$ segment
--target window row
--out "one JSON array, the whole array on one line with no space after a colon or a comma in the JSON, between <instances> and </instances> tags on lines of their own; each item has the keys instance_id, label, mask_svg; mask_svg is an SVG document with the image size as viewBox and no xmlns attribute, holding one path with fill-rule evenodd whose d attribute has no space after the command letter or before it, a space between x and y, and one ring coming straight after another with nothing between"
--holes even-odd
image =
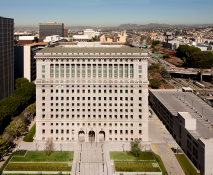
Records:
<instances>
[{"instance_id":1,"label":"window row","mask_svg":"<svg viewBox=\"0 0 213 175\"><path fill-rule=\"evenodd\" d=\"M111 103L50 103L50 106L100 106L98 107L103 106L122 106L129 107L127 106L133 107L133 103L124 103L126 104L120 103L113 103L115 104ZM141 107L142 105L142 103L140 103L137 105ZM42 103L42 106L45 106L45 103Z\"/></svg>"},{"instance_id":2,"label":"window row","mask_svg":"<svg viewBox=\"0 0 213 175\"><path fill-rule=\"evenodd\" d=\"M94 90L87 89L89 90L81 89L83 90L77 89L78 90L71 89L73 90L65 89L67 90L61 89L62 90L57 89L53 90L52 88L50 91L52 93L63 93L67 92L65 93L70 93L70 92L74 94L75 93L79 94L80 93L90 93L88 94L93 93L93 94L97 93L102 94L100 93L108 94L106 93L112 94L112 93L116 94L118 93L123 94L123 93L127 94L129 93L133 94L133 90L116 90L118 89L113 90L109 89L110 90L104 90L98 89L100 90L92 89ZM140 93L138 94L142 94L142 90L137 91ZM45 89L42 89L42 93L45 93Z\"/></svg>"},{"instance_id":3,"label":"window row","mask_svg":"<svg viewBox=\"0 0 213 175\"><path fill-rule=\"evenodd\" d=\"M53 134L53 133L58 134L58 133L63 134L65 133L68 134L70 133L70 130L69 129L63 130L65 129L58 130L60 129L55 129L55 131L54 133L54 129L50 129L50 133ZM127 134L131 133L129 134L133 134L133 130L115 130L114 129L114 134L119 134L117 133L123 134L123 133ZM46 130L44 129L42 129L42 134L45 134ZM112 130L109 130L109 134L112 134L113 132ZM139 134L142 134L142 130L139 130ZM74 134L74 132L71 133Z\"/></svg>"},{"instance_id":4,"label":"window row","mask_svg":"<svg viewBox=\"0 0 213 175\"><path fill-rule=\"evenodd\" d=\"M120 100L120 101L124 100L129 101L127 100L133 101L133 97L113 97L115 98L111 97L65 97L67 98L63 97L57 97L53 98L55 97L50 97L50 100L66 100L64 99L68 100L72 99L70 100L97 100L101 101L102 100L106 101L108 100L112 101L110 100L116 100L114 101ZM139 97L138 100L141 101L142 101L142 97ZM45 100L45 97L42 97L42 100Z\"/></svg>"},{"instance_id":5,"label":"window row","mask_svg":"<svg viewBox=\"0 0 213 175\"><path fill-rule=\"evenodd\" d=\"M80 118L80 116L84 119L85 117L88 118L93 118L93 119L97 117L97 118L101 119L101 118L105 119L107 118L112 119L113 116L114 116L115 119L119 118L121 119L125 118L126 119L130 118L133 119L133 115L77 115L72 114L72 115L67 114L67 115L62 114L61 113L60 118L65 118L65 115L67 119L72 118ZM44 114L42 114L42 118L45 119L46 117L46 115ZM59 115L57 114L56 113L55 118L59 118ZM49 116L52 118L54 118L54 115L52 114ZM142 115L138 115L139 118L142 119Z\"/></svg>"},{"instance_id":6,"label":"window row","mask_svg":"<svg viewBox=\"0 0 213 175\"><path fill-rule=\"evenodd\" d=\"M92 112L90 111L97 112L95 111L101 112L105 112L110 111L108 112L113 112L113 109L102 109L104 110L100 109L87 109L88 112ZM119 112L117 111L124 112L132 112L135 110L131 109L114 109L114 112ZM73 112L77 111L78 112L83 111L81 112L86 112L86 109L75 109L77 110L73 109L67 109L66 108L66 112L72 111ZM58 111L64 112L65 110L65 109L59 109L55 108L57 109L50 109L51 112L55 112L53 111L60 112ZM142 112L142 109L138 109L138 112ZM42 112L45 112L45 109L42 109Z\"/></svg>"},{"instance_id":7,"label":"window row","mask_svg":"<svg viewBox=\"0 0 213 175\"><path fill-rule=\"evenodd\" d=\"M61 126L64 126L66 124L68 127L70 123L61 123L60 122ZM125 123L120 123L120 127L121 126L126 125L124 126L128 126L128 123L123 124ZM119 123L114 123L115 127L116 126L119 125ZM103 123L98 123L98 124L100 127ZM109 126L112 126L113 124L113 123L109 123ZM57 125L58 127L59 123L55 123L56 127ZM139 123L140 128L142 125L142 123ZM42 123L42 126L45 126L45 123ZM53 123L49 124L52 126L55 124ZM106 127L107 123L104 123L104 124ZM129 124L132 126L133 126L133 123ZM82 125L85 125L85 123L82 123ZM71 130L74 132L74 129ZM71 124L74 125L74 123ZM80 125L80 123L77 124ZM90 125L89 123L88 125Z\"/></svg>"},{"instance_id":8,"label":"window row","mask_svg":"<svg viewBox=\"0 0 213 175\"><path fill-rule=\"evenodd\" d=\"M133 64L70 64L51 64L50 67L50 77L53 78L65 78L63 77L71 78L69 77L76 78L102 78L108 78L106 77L113 78L133 78ZM42 73L45 73L45 65L42 65Z\"/></svg>"}]
</instances>

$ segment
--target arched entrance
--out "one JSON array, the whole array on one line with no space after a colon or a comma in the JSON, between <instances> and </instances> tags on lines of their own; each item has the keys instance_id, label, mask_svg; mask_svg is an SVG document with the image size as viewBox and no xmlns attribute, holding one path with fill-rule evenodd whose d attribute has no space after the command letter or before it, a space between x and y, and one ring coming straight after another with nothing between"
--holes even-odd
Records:
<instances>
[{"instance_id":1,"label":"arched entrance","mask_svg":"<svg viewBox=\"0 0 213 175\"><path fill-rule=\"evenodd\" d=\"M92 129L91 132L90 130L88 134L89 138L89 141L95 141L95 133Z\"/></svg>"},{"instance_id":2,"label":"arched entrance","mask_svg":"<svg viewBox=\"0 0 213 175\"><path fill-rule=\"evenodd\" d=\"M78 138L79 142L84 142L85 140L85 132L83 131L79 131L78 134Z\"/></svg>"},{"instance_id":3,"label":"arched entrance","mask_svg":"<svg viewBox=\"0 0 213 175\"><path fill-rule=\"evenodd\" d=\"M101 142L105 141L105 132L104 131L100 131L99 134L99 141Z\"/></svg>"}]
</instances>

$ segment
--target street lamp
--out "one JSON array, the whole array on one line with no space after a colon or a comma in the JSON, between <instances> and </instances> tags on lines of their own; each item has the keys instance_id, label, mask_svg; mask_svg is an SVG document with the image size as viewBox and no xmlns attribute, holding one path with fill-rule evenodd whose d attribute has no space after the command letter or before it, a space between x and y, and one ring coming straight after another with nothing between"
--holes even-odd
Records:
<instances>
[{"instance_id":1,"label":"street lamp","mask_svg":"<svg viewBox=\"0 0 213 175\"><path fill-rule=\"evenodd\" d=\"M192 100L192 110L193 108L193 104L194 100Z\"/></svg>"},{"instance_id":2,"label":"street lamp","mask_svg":"<svg viewBox=\"0 0 213 175\"><path fill-rule=\"evenodd\" d=\"M203 117L203 109L205 108L201 107L202 111L202 116L200 117Z\"/></svg>"}]
</instances>

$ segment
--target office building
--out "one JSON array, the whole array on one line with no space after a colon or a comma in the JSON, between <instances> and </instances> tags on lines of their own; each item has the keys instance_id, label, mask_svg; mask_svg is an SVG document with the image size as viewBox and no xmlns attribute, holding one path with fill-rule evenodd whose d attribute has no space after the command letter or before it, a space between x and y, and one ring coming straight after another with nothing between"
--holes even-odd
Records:
<instances>
[{"instance_id":1,"label":"office building","mask_svg":"<svg viewBox=\"0 0 213 175\"><path fill-rule=\"evenodd\" d=\"M100 42L116 42L125 43L126 41L126 31L125 30L123 31L119 34L115 33L117 34L103 34L100 38Z\"/></svg>"},{"instance_id":2,"label":"office building","mask_svg":"<svg viewBox=\"0 0 213 175\"><path fill-rule=\"evenodd\" d=\"M39 39L43 39L47 36L55 35L59 35L60 37L64 37L64 24L62 23L50 22L46 22L48 23L39 23Z\"/></svg>"},{"instance_id":3,"label":"office building","mask_svg":"<svg viewBox=\"0 0 213 175\"><path fill-rule=\"evenodd\" d=\"M0 68L0 83L1 81L0 90L0 100L6 97L13 93L14 89L14 19L9 18L5 18L0 16Z\"/></svg>"},{"instance_id":4,"label":"office building","mask_svg":"<svg viewBox=\"0 0 213 175\"><path fill-rule=\"evenodd\" d=\"M213 128L212 130L213 122L213 113L212 107L207 104L201 99L192 93L190 92L183 92L179 90L150 90L149 97L149 104L170 133L191 161L196 169L200 170L201 174L209 175L213 174Z\"/></svg>"},{"instance_id":5,"label":"office building","mask_svg":"<svg viewBox=\"0 0 213 175\"><path fill-rule=\"evenodd\" d=\"M96 47L86 47L82 48L72 47L68 48L58 47L48 47L36 53L37 70L36 89L36 134L35 141L43 141L50 137L55 141L65 142L74 141L82 141L86 142L91 141L111 141L115 142L124 141L132 141L137 138L146 143L148 142L148 87L147 64L148 54L139 48L122 47L118 48Z\"/></svg>"},{"instance_id":6,"label":"office building","mask_svg":"<svg viewBox=\"0 0 213 175\"><path fill-rule=\"evenodd\" d=\"M22 77L26 78L31 82L35 80L36 78L36 61L34 57L38 51L42 49L46 46L47 46L47 43L42 43L36 43L28 44L20 46L15 46L14 48L15 56L14 54L15 66L15 78L22 78Z\"/></svg>"},{"instance_id":7,"label":"office building","mask_svg":"<svg viewBox=\"0 0 213 175\"><path fill-rule=\"evenodd\" d=\"M68 28L64 28L64 37L68 37Z\"/></svg>"}]
</instances>

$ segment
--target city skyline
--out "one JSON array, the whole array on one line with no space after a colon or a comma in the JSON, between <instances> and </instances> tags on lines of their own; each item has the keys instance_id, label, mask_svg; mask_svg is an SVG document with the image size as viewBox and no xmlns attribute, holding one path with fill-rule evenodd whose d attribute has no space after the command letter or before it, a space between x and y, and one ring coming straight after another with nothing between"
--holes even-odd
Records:
<instances>
[{"instance_id":1,"label":"city skyline","mask_svg":"<svg viewBox=\"0 0 213 175\"><path fill-rule=\"evenodd\" d=\"M15 26L30 26L34 27L38 25L38 23L51 22L60 22L65 24L65 26L91 26L98 27L117 26L121 24L131 23L140 24L156 23L177 24L203 24L207 23L212 24L211 16L213 15L211 8L213 6L213 2L209 0L200 1L202 0L173 1L173 2L166 0L145 0L141 1L137 0L131 2L118 0L115 2L111 0L107 1L99 0L84 1L86 0L75 2L63 0L59 1L54 0L52 1L43 1L39 0L34 2L23 0L16 2L9 0L8 1L0 2L1 15L5 17L14 18L15 20Z\"/></svg>"}]
</instances>

